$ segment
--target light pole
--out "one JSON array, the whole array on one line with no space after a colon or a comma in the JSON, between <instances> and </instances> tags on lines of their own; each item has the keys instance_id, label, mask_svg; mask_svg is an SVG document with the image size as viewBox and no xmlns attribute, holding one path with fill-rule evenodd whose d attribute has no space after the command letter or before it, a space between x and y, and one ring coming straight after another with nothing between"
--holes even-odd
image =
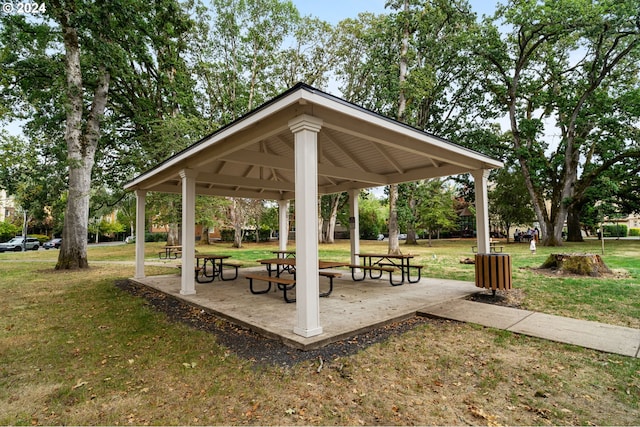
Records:
<instances>
[{"instance_id":1,"label":"light pole","mask_svg":"<svg viewBox=\"0 0 640 427\"><path fill-rule=\"evenodd\" d=\"M27 249L26 242L27 244L27 235L28 225L27 227L28 211L24 209L23 234L23 250L26 251Z\"/></svg>"}]
</instances>

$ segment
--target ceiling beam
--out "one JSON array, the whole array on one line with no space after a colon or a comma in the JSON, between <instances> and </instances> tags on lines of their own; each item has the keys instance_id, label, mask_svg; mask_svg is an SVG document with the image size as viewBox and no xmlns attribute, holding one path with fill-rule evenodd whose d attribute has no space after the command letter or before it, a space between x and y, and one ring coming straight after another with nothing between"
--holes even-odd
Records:
<instances>
[{"instance_id":1,"label":"ceiling beam","mask_svg":"<svg viewBox=\"0 0 640 427\"><path fill-rule=\"evenodd\" d=\"M292 171L294 170L294 165L293 158L287 158L280 156L257 152L256 151L244 150L227 155L221 160L243 164L256 164L261 166ZM367 172L325 164L318 164L318 174L324 176L363 182L365 185L378 186L387 184L387 180L384 175Z\"/></svg>"},{"instance_id":2,"label":"ceiling beam","mask_svg":"<svg viewBox=\"0 0 640 427\"><path fill-rule=\"evenodd\" d=\"M200 173L196 182L199 183L203 183L215 186L219 185L243 187L270 190L293 191L295 187L294 183L277 180L270 180L254 178L233 176L229 175L207 174Z\"/></svg>"},{"instance_id":3,"label":"ceiling beam","mask_svg":"<svg viewBox=\"0 0 640 427\"><path fill-rule=\"evenodd\" d=\"M209 188L200 186L196 186L196 194L199 195L212 196L233 197L272 200L290 200L295 198L294 193L293 192L267 191L254 191L245 189L235 190L230 188L214 187ZM149 190L159 192L166 193L181 194L181 187L170 185L161 184Z\"/></svg>"}]
</instances>

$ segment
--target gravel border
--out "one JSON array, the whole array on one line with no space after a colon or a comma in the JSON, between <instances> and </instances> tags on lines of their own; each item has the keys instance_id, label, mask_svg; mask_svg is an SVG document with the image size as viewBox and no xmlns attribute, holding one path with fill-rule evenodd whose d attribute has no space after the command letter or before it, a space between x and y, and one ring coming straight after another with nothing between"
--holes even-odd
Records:
<instances>
[{"instance_id":1,"label":"gravel border","mask_svg":"<svg viewBox=\"0 0 640 427\"><path fill-rule=\"evenodd\" d=\"M277 340L268 338L244 327L238 326L213 314L152 288L126 280L119 280L114 283L118 288L135 296L144 298L153 309L164 314L172 321L182 323L194 328L214 334L219 343L228 348L238 356L254 363L259 367L264 365L290 367L304 361L317 360L329 361L340 357L352 355L376 343L385 341L391 336L400 334L424 324L443 321L420 316L416 316L399 322L395 322L349 338L329 344L321 348L305 351L289 347Z\"/></svg>"}]
</instances>

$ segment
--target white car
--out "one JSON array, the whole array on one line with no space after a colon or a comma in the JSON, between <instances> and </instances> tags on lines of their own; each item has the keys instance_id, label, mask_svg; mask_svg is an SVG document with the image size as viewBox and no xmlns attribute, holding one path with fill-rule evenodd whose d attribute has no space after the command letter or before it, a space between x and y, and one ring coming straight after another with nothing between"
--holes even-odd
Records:
<instances>
[{"instance_id":1,"label":"white car","mask_svg":"<svg viewBox=\"0 0 640 427\"><path fill-rule=\"evenodd\" d=\"M8 241L4 243L0 243L0 252L9 251L19 251L23 250L24 246L24 237L20 236L19 237L15 237ZM40 246L39 240L35 238L30 238L26 237L26 250L38 250Z\"/></svg>"}]
</instances>

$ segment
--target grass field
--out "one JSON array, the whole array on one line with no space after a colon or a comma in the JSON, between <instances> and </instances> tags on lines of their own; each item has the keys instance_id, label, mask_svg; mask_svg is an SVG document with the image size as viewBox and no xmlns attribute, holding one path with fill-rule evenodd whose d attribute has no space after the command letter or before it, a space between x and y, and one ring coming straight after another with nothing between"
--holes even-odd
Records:
<instances>
[{"instance_id":1,"label":"grass field","mask_svg":"<svg viewBox=\"0 0 640 427\"><path fill-rule=\"evenodd\" d=\"M90 270L79 272L54 272L57 251L0 253L0 424L148 425L257 424L267 425L448 424L574 425L579 424L632 425L640 424L640 361L466 324L435 320L348 357L327 361L319 373L317 362L303 362L291 368L258 366L237 356L216 342L215 336L171 322L161 313L155 312L144 301L114 287L115 280L133 276L134 246L126 245L89 248ZM604 260L617 274L607 278L550 277L535 270L551 252L600 252L600 242L593 241L556 248L539 247L534 256L525 244L510 244L505 249L513 258L513 285L523 294L522 307L532 310L640 328L640 240L606 240ZM473 267L458 262L471 255L472 241L434 241L431 248L424 241L417 247L402 246L403 252L416 254L418 263L426 265L423 275L473 281ZM225 244L197 248L202 252L226 253L253 267L255 259L269 257L276 244L248 244L241 250ZM321 259L347 259L348 242L331 245L321 245ZM147 265L147 275L175 272L175 261L166 267ZM362 252L386 250L384 242L362 242ZM155 261L162 244L147 244L146 259Z\"/></svg>"}]
</instances>

